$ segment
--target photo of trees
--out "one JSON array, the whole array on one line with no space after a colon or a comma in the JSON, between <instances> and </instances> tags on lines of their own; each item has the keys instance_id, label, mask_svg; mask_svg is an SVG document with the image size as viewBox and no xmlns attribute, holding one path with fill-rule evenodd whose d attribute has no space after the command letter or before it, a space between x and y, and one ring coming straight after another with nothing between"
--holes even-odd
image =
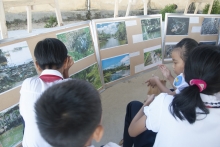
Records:
<instances>
[{"instance_id":1,"label":"photo of trees","mask_svg":"<svg viewBox=\"0 0 220 147\"><path fill-rule=\"evenodd\" d=\"M0 93L2 93L13 88L18 86L22 84L23 81L27 78L37 75L37 71L36 71L34 63L28 46L26 42L19 42L21 43L16 43L11 45L0 47Z\"/></svg>"},{"instance_id":2,"label":"photo of trees","mask_svg":"<svg viewBox=\"0 0 220 147\"><path fill-rule=\"evenodd\" d=\"M218 34L219 26L220 19L218 18L204 18L202 25L201 32L202 35L207 35Z\"/></svg>"},{"instance_id":3,"label":"photo of trees","mask_svg":"<svg viewBox=\"0 0 220 147\"><path fill-rule=\"evenodd\" d=\"M171 58L171 54L176 44L171 44L173 45L165 45L164 59L167 59Z\"/></svg>"},{"instance_id":4,"label":"photo of trees","mask_svg":"<svg viewBox=\"0 0 220 147\"><path fill-rule=\"evenodd\" d=\"M98 89L102 87L100 86L102 86L99 72L98 68L98 64L96 64L98 63L94 64L87 68L71 76L71 78L86 80L87 81L94 85L95 88Z\"/></svg>"},{"instance_id":5,"label":"photo of trees","mask_svg":"<svg viewBox=\"0 0 220 147\"><path fill-rule=\"evenodd\" d=\"M102 67L104 79L104 82L107 83L114 81L119 79L130 75L130 59L129 54L119 55L121 56L112 57L107 59L103 59L102 62Z\"/></svg>"},{"instance_id":6,"label":"photo of trees","mask_svg":"<svg viewBox=\"0 0 220 147\"><path fill-rule=\"evenodd\" d=\"M111 22L109 23L97 24L97 31L98 35L99 47L100 49L104 49L113 47L123 45L128 43L127 38L126 27L125 22Z\"/></svg>"},{"instance_id":7,"label":"photo of trees","mask_svg":"<svg viewBox=\"0 0 220 147\"><path fill-rule=\"evenodd\" d=\"M144 40L148 40L161 37L161 31L160 18L155 18L151 19L147 19L141 20L142 29L143 39Z\"/></svg>"},{"instance_id":8,"label":"photo of trees","mask_svg":"<svg viewBox=\"0 0 220 147\"><path fill-rule=\"evenodd\" d=\"M19 107L18 104L4 111L0 112L0 146L3 147L14 147L19 144L22 140L23 136L23 130L22 119L19 111Z\"/></svg>"},{"instance_id":9,"label":"photo of trees","mask_svg":"<svg viewBox=\"0 0 220 147\"><path fill-rule=\"evenodd\" d=\"M63 42L67 48L68 50L68 54L73 57L74 61L77 61L90 55L94 53L94 48L93 41L91 36L90 29L89 27L85 27L87 28L83 28L76 30L71 31L58 34L57 33L57 38Z\"/></svg>"},{"instance_id":10,"label":"photo of trees","mask_svg":"<svg viewBox=\"0 0 220 147\"><path fill-rule=\"evenodd\" d=\"M151 51L147 52L144 53L144 66L146 66L160 62L162 59L162 55L161 48Z\"/></svg>"},{"instance_id":11,"label":"photo of trees","mask_svg":"<svg viewBox=\"0 0 220 147\"><path fill-rule=\"evenodd\" d=\"M188 35L189 23L189 18L177 17L169 17L168 19L167 30L166 36L167 35Z\"/></svg>"}]
</instances>

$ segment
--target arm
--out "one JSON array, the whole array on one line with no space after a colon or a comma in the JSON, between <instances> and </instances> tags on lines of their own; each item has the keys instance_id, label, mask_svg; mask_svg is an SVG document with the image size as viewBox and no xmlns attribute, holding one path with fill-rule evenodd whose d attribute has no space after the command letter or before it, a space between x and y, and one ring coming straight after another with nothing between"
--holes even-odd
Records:
<instances>
[{"instance_id":1,"label":"arm","mask_svg":"<svg viewBox=\"0 0 220 147\"><path fill-rule=\"evenodd\" d=\"M162 73L165 78L169 81L171 85L175 88L173 85L174 78L171 73L169 69L163 64L159 65L158 66Z\"/></svg>"},{"instance_id":2,"label":"arm","mask_svg":"<svg viewBox=\"0 0 220 147\"><path fill-rule=\"evenodd\" d=\"M64 79L69 78L69 71L70 67L74 64L74 62L72 58L73 57L68 56L65 63L63 74Z\"/></svg>"},{"instance_id":3,"label":"arm","mask_svg":"<svg viewBox=\"0 0 220 147\"><path fill-rule=\"evenodd\" d=\"M142 107L133 119L130 125L128 130L129 134L131 137L135 137L137 136L146 130L147 130L146 121L147 118L143 111L144 107L149 105L153 100L155 96L153 95L149 96L148 98Z\"/></svg>"},{"instance_id":4,"label":"arm","mask_svg":"<svg viewBox=\"0 0 220 147\"><path fill-rule=\"evenodd\" d=\"M170 89L169 89L161 83L161 82L157 76L154 76L147 81L149 87L150 86L155 86L156 85L159 89L161 92L168 93L170 95L175 95L175 92L170 91Z\"/></svg>"}]
</instances>

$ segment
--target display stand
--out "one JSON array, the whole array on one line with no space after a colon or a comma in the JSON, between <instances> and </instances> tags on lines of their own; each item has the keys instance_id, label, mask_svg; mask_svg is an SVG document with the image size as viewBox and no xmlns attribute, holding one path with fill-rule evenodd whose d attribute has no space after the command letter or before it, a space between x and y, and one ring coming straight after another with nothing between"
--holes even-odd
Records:
<instances>
[{"instance_id":1,"label":"display stand","mask_svg":"<svg viewBox=\"0 0 220 147\"><path fill-rule=\"evenodd\" d=\"M188 9L191 4L194 3L195 3L196 7L195 12L194 10L194 14L197 14L199 7L202 3L208 3L209 5L209 7L208 14L212 13L211 12L214 0L188 0L187 3L186 7L185 8L184 14L187 14Z\"/></svg>"}]
</instances>

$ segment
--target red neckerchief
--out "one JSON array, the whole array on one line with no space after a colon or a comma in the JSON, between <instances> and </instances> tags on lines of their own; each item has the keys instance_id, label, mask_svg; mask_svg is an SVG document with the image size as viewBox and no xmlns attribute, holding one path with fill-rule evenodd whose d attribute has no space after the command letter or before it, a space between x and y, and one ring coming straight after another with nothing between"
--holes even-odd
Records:
<instances>
[{"instance_id":1,"label":"red neckerchief","mask_svg":"<svg viewBox=\"0 0 220 147\"><path fill-rule=\"evenodd\" d=\"M55 75L42 75L39 77L42 81L47 82L52 82L63 79L62 77Z\"/></svg>"}]
</instances>

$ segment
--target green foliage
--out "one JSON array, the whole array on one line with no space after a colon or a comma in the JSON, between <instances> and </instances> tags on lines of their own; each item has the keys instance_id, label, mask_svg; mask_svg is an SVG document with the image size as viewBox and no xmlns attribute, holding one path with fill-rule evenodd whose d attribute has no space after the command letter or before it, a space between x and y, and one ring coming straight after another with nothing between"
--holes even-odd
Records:
<instances>
[{"instance_id":1,"label":"green foliage","mask_svg":"<svg viewBox=\"0 0 220 147\"><path fill-rule=\"evenodd\" d=\"M220 4L219 0L214 0L211 12L211 14L220 14ZM210 6L209 4L206 4L204 10L203 8L203 12L201 13L206 14L207 14Z\"/></svg>"},{"instance_id":2,"label":"green foliage","mask_svg":"<svg viewBox=\"0 0 220 147\"><path fill-rule=\"evenodd\" d=\"M165 8L160 11L160 14L162 14L162 19L164 22L165 18L165 13L175 13L176 11L177 6L174 4L169 4L171 5L166 5Z\"/></svg>"},{"instance_id":3,"label":"green foliage","mask_svg":"<svg viewBox=\"0 0 220 147\"><path fill-rule=\"evenodd\" d=\"M56 17L50 16L49 20L47 22L44 27L46 28L50 28L54 27L58 25Z\"/></svg>"}]
</instances>

